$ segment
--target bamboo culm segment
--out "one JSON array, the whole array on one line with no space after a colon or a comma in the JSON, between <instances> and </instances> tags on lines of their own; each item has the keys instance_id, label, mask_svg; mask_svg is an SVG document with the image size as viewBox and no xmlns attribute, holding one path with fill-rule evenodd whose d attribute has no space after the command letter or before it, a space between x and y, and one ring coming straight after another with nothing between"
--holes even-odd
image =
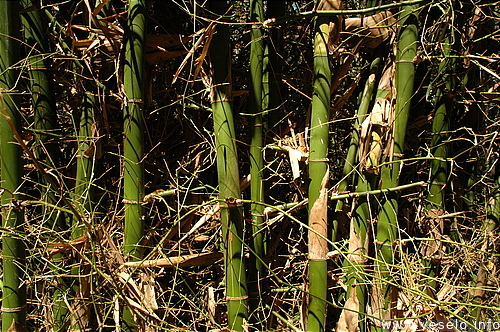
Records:
<instances>
[{"instance_id":1,"label":"bamboo culm segment","mask_svg":"<svg viewBox=\"0 0 500 332\"><path fill-rule=\"evenodd\" d=\"M262 153L263 149L263 67L264 45L263 35L260 26L253 26L251 30L250 67L251 84L249 104L249 114L252 114L251 119L250 166L251 182L250 180L251 194L251 198L254 203L251 204L253 247L256 257L252 257L251 262L255 267L250 269L248 278L249 294L249 303L251 311L254 315L253 320L265 321L265 317L258 317L263 306L260 302L259 291L264 291L260 282L264 278L265 269L262 262L266 254L266 235L262 228L264 221L264 206L259 202L263 202L264 197L263 176L264 161ZM250 0L250 20L253 22L262 22L264 18L263 0Z\"/></svg>"},{"instance_id":2,"label":"bamboo culm segment","mask_svg":"<svg viewBox=\"0 0 500 332\"><path fill-rule=\"evenodd\" d=\"M38 8L31 10L35 5L32 0L23 0L19 2L23 8L21 19L27 51L31 55L28 59L29 67L29 85L32 96L31 103L34 115L34 126L37 144L36 154L37 158L51 169L55 169L59 163L60 155L57 144L51 141L51 136L55 134L57 126L57 119L52 76L49 69L47 55L49 51L48 27L44 10ZM60 331L64 325L64 321L68 311L63 295L68 291L68 286L62 278L56 278L53 296L52 314L54 331ZM67 229L65 213L54 213L48 209L44 211L50 215L46 223L48 228L58 233ZM58 198L55 193L60 189L55 187L41 175L39 178L47 189L41 193L41 197L45 196L54 204L58 204ZM63 261L64 254L60 253L54 256L54 265L53 270L56 275L65 268ZM54 238L48 240L54 241Z\"/></svg>"},{"instance_id":3,"label":"bamboo culm segment","mask_svg":"<svg viewBox=\"0 0 500 332\"><path fill-rule=\"evenodd\" d=\"M123 76L124 90L127 98L124 108L124 192L125 218L124 252L134 260L139 260L143 254L140 248L140 242L143 236L143 209L141 204L144 194L144 183L143 146L144 142L143 135L144 124L143 119L143 82L146 9L146 4L144 0L131 0L129 4L128 17L128 25L129 29L125 49L125 62Z\"/></svg>"},{"instance_id":4,"label":"bamboo culm segment","mask_svg":"<svg viewBox=\"0 0 500 332\"><path fill-rule=\"evenodd\" d=\"M318 18L315 23L314 56L314 87L311 116L311 130L309 164L309 176L311 180L308 191L309 197L309 225L313 231L309 231L309 289L310 293L307 331L324 331L325 327L326 301L327 286L326 279L327 269L326 254L328 250L326 235L327 223L326 212L327 206L321 203L322 191L326 191L329 175L327 162L329 135L329 125L330 93L331 73L328 50L329 22L327 18Z\"/></svg>"},{"instance_id":5,"label":"bamboo culm segment","mask_svg":"<svg viewBox=\"0 0 500 332\"><path fill-rule=\"evenodd\" d=\"M402 159L408 118L412 100L415 70L413 60L415 58L418 38L417 27L416 5L405 6L400 14L401 24L398 36L396 55L396 69L395 86L396 90L395 121L393 130L394 144L394 161ZM377 263L376 272L379 279L389 281L391 277L389 266L394 262L394 244L398 234L398 194L393 191L384 196L380 213L378 218L376 240L376 251ZM397 162L390 165L383 165L381 171L382 189L398 186L401 163ZM390 315L391 297L389 296L391 288L388 283L382 281L378 290L382 304L378 304L379 316L383 319Z\"/></svg>"},{"instance_id":6,"label":"bamboo culm segment","mask_svg":"<svg viewBox=\"0 0 500 332\"><path fill-rule=\"evenodd\" d=\"M123 200L125 211L124 244L124 254L129 256L132 261L142 260L143 250L141 243L144 233L144 216L142 203L144 195L144 166L143 159L144 153L143 92L144 84L143 80L144 64L144 53L146 21L146 0L130 0L128 6L128 31L125 46L125 61L123 75L123 83L126 99L124 107L124 123L123 127L124 137L123 180L124 191ZM137 329L137 322L135 322L130 307L125 307L123 314L123 330L128 331L133 331Z\"/></svg>"},{"instance_id":7,"label":"bamboo culm segment","mask_svg":"<svg viewBox=\"0 0 500 332\"><path fill-rule=\"evenodd\" d=\"M1 196L2 214L2 224L4 231L2 235L2 255L3 277L2 300L2 331L6 331L10 328L24 330L26 322L26 272L22 269L26 267L25 261L26 257L24 242L22 238L23 228L23 209L21 205L21 195L19 194L23 167L21 156L21 149L14 137L14 131L20 132L20 117L16 98L13 94L18 75L15 64L19 61L19 33L20 29L19 14L19 2L1 0L0 6L0 148L2 192Z\"/></svg>"},{"instance_id":8,"label":"bamboo culm segment","mask_svg":"<svg viewBox=\"0 0 500 332\"><path fill-rule=\"evenodd\" d=\"M229 28L227 24L218 24L211 46L210 55L213 70L212 75L213 79L211 93L215 140L217 157L217 169L219 184L219 198L228 202L241 197L235 132L231 99L232 91L230 71ZM224 203L221 207L221 222L222 226L227 305L228 311L228 329L236 331L243 331L248 318L247 301L248 297L243 247L243 237L244 231L242 209L238 204ZM227 11L227 1L210 1L209 5L212 12L222 15Z\"/></svg>"},{"instance_id":9,"label":"bamboo culm segment","mask_svg":"<svg viewBox=\"0 0 500 332\"><path fill-rule=\"evenodd\" d=\"M377 58L371 63L371 73L366 81L364 89L360 99L359 106L357 110L356 119L353 126L351 138L342 174L342 179L338 186L337 191L339 193L345 192L353 181L354 176L352 174L355 167L358 161L359 130L360 126L367 114L372 101L373 91L375 85L376 77L375 73L380 65L381 59ZM335 209L335 217L332 232L332 240L336 241L338 226L338 224L341 218L344 204L343 200L338 200Z\"/></svg>"}]
</instances>

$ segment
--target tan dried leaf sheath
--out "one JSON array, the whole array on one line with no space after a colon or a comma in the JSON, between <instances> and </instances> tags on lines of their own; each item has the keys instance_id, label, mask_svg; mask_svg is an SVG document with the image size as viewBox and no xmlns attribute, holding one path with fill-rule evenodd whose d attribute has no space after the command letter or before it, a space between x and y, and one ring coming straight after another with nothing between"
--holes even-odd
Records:
<instances>
[{"instance_id":1,"label":"tan dried leaf sheath","mask_svg":"<svg viewBox=\"0 0 500 332\"><path fill-rule=\"evenodd\" d=\"M309 231L309 260L326 260L328 251L327 233L328 223L327 218L328 196L328 190L327 190L329 178L329 169L327 168L321 184L320 195L318 199L315 202L310 212L310 225L311 229Z\"/></svg>"}]
</instances>

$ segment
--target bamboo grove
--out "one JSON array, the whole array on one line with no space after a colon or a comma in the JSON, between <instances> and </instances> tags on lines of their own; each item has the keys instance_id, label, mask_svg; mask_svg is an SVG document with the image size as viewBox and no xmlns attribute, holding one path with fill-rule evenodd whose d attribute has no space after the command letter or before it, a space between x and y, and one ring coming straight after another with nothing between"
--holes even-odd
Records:
<instances>
[{"instance_id":1,"label":"bamboo grove","mask_svg":"<svg viewBox=\"0 0 500 332\"><path fill-rule=\"evenodd\" d=\"M404 331L500 330L499 226L500 210L499 144L500 46L500 6L494 1L442 0L195 1L93 0L61 1L40 0L0 1L0 85L1 313L2 331Z\"/></svg>"}]
</instances>

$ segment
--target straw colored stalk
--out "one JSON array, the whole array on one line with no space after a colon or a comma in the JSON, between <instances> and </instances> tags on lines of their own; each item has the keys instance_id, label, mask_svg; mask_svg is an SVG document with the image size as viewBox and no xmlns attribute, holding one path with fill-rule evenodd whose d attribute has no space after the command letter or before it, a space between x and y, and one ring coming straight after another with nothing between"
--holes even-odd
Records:
<instances>
[{"instance_id":1,"label":"straw colored stalk","mask_svg":"<svg viewBox=\"0 0 500 332\"><path fill-rule=\"evenodd\" d=\"M236 331L243 331L248 318L246 273L244 262L244 245L243 241L244 230L242 208L235 202L241 197L236 142L236 135L234 125L232 106L229 39L229 25L222 23L218 23L216 29L210 49L210 55L212 66L212 81L211 98L214 122L214 129L217 159L217 168L219 184L219 197L221 201L221 219L223 238L227 309L228 307L228 329ZM222 16L227 10L227 1L209 1L211 11Z\"/></svg>"},{"instance_id":2,"label":"straw colored stalk","mask_svg":"<svg viewBox=\"0 0 500 332\"><path fill-rule=\"evenodd\" d=\"M413 60L415 58L418 38L416 8L415 4L404 7L400 14L400 26L396 48L395 88L396 92L395 117L393 131L394 144L393 149L393 163L383 165L381 171L382 189L399 186L399 177L402 163L397 161L403 159L403 152L407 124L413 92L415 70ZM375 279L372 294L372 308L374 315L382 320L390 318L391 312L394 304L391 299L391 290L390 282L391 278L390 265L394 263L395 242L398 235L398 192L390 192L384 196L378 219L375 244L376 250L376 264ZM384 330L388 329L379 321L373 325L373 330Z\"/></svg>"},{"instance_id":3,"label":"straw colored stalk","mask_svg":"<svg viewBox=\"0 0 500 332\"><path fill-rule=\"evenodd\" d=\"M23 199L19 193L23 168L21 156L21 149L14 137L14 132L20 133L20 123L21 119L16 103L15 86L18 76L15 66L19 59L18 52L20 48L19 42L19 2L1 0L0 5L0 129L1 186L2 224L4 231L2 235L2 259L3 277L2 300L2 332L10 329L18 331L25 330L26 318L26 292L25 273L22 269L26 266L25 259L25 246L21 235L23 231L23 212L20 200Z\"/></svg>"}]
</instances>

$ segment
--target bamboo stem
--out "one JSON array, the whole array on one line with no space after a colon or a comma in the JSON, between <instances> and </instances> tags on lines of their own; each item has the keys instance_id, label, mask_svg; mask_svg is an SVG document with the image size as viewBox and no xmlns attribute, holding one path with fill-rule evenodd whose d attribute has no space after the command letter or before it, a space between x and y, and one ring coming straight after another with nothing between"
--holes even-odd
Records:
<instances>
[{"instance_id":1,"label":"bamboo stem","mask_svg":"<svg viewBox=\"0 0 500 332\"><path fill-rule=\"evenodd\" d=\"M211 96L214 124L214 130L217 158L217 169L219 184L219 198L223 200L221 204L221 218L224 252L224 263L226 275L226 295L228 314L228 329L236 331L243 331L248 318L246 273L243 254L244 244L242 240L244 231L242 209L238 203L232 204L235 199L240 199L240 182L235 132L232 108L232 94L230 68L229 37L229 28L227 24L217 24L216 33L211 44L210 55L213 68ZM223 15L228 10L226 1L209 1L210 10L219 15Z\"/></svg>"},{"instance_id":2,"label":"bamboo stem","mask_svg":"<svg viewBox=\"0 0 500 332\"><path fill-rule=\"evenodd\" d=\"M327 284L326 280L327 272L327 259L328 245L326 240L327 232L327 188L329 177L329 172L327 163L329 136L329 126L330 92L331 74L330 63L328 54L329 22L328 18L317 18L315 24L314 53L314 88L311 115L311 127L309 165L309 176L311 180L308 191L309 199L309 225L313 231L309 231L309 287L310 293L308 314L307 331L324 331L325 327Z\"/></svg>"},{"instance_id":3,"label":"bamboo stem","mask_svg":"<svg viewBox=\"0 0 500 332\"><path fill-rule=\"evenodd\" d=\"M146 2L142 0L130 0L128 6L128 32L125 47L125 63L123 73L123 82L126 99L123 112L124 118L124 128L123 184L124 190L123 200L125 211L124 242L123 246L124 254L128 256L134 261L140 260L143 255L142 241L144 232L144 222L143 203L145 181L144 176L143 152L144 146L144 122L143 111L144 105L143 98L144 54L146 19ZM138 328L137 323L134 319L130 308L125 308L123 315L123 328L127 331L133 331Z\"/></svg>"},{"instance_id":4,"label":"bamboo stem","mask_svg":"<svg viewBox=\"0 0 500 332\"><path fill-rule=\"evenodd\" d=\"M23 209L21 203L22 197L20 193L21 178L23 168L21 156L21 147L16 143L15 134L20 131L21 120L14 91L18 73L15 66L19 59L19 8L19 2L1 0L0 5L0 140L0 176L2 189L1 198L2 226L6 231L2 236L2 258L3 276L2 299L2 331L13 330L25 330L26 320L26 277L25 246L22 236L24 226Z\"/></svg>"},{"instance_id":5,"label":"bamboo stem","mask_svg":"<svg viewBox=\"0 0 500 332\"><path fill-rule=\"evenodd\" d=\"M23 0L19 2L24 9L21 15L25 42L28 47L29 59L29 84L32 96L32 106L34 114L34 128L36 133L37 147L36 153L38 159L50 168L55 169L58 163L60 154L57 144L50 142L51 135L53 135L57 125L56 109L52 86L52 80L46 58L49 52L47 28L47 23L44 19L44 12L37 8L33 10L34 4L32 0ZM53 298L52 314L54 322L53 331L60 331L64 325L64 320L68 311L64 298L64 294L69 289L63 278L56 277ZM59 233L67 228L65 214L60 212L46 211L47 205L43 209L50 217L47 223L48 227ZM50 201L57 204L58 200L55 193L59 191L59 187L53 187L43 174L39 174L39 179L47 189L41 196L47 195ZM64 253L53 255L55 276L64 268Z\"/></svg>"},{"instance_id":6,"label":"bamboo stem","mask_svg":"<svg viewBox=\"0 0 500 332\"><path fill-rule=\"evenodd\" d=\"M264 207L258 203L264 201L263 174L264 163L262 154L263 150L263 118L262 114L263 108L263 67L264 45L263 35L260 26L254 25L251 30L250 65L251 86L249 104L249 113L252 114L251 119L250 165L250 170L251 178L250 182L251 192L251 198L254 204L251 204L251 208L253 243L253 249L258 257L252 258L252 265L255 264L255 269L250 269L249 274L249 303L251 312L253 312L252 320L257 320L263 306L260 302L262 298L258 292L263 290L261 281L264 277L265 271L264 266L260 263L266 254L266 232L262 231L263 223L263 213ZM256 22L262 22L264 18L263 0L250 0L250 20ZM260 316L260 321L264 322L265 318Z\"/></svg>"},{"instance_id":7,"label":"bamboo stem","mask_svg":"<svg viewBox=\"0 0 500 332\"><path fill-rule=\"evenodd\" d=\"M401 20L401 25L398 36L396 55L396 72L395 85L396 93L395 116L393 131L394 143L394 152L393 159L395 163L382 165L381 170L382 189L398 186L401 167L399 160L403 159L404 146L407 124L413 93L415 70L413 60L415 58L418 38L417 25L416 5L412 4L404 7L400 14ZM375 248L378 265L376 267L377 280L391 280L390 266L394 261L395 242L398 235L398 197L397 192L389 192L384 197L378 218ZM390 295L392 287L386 282L376 283L373 294L377 295L372 304L381 320L389 319L394 305ZM372 327L376 331L387 329L383 325L375 323Z\"/></svg>"}]
</instances>

